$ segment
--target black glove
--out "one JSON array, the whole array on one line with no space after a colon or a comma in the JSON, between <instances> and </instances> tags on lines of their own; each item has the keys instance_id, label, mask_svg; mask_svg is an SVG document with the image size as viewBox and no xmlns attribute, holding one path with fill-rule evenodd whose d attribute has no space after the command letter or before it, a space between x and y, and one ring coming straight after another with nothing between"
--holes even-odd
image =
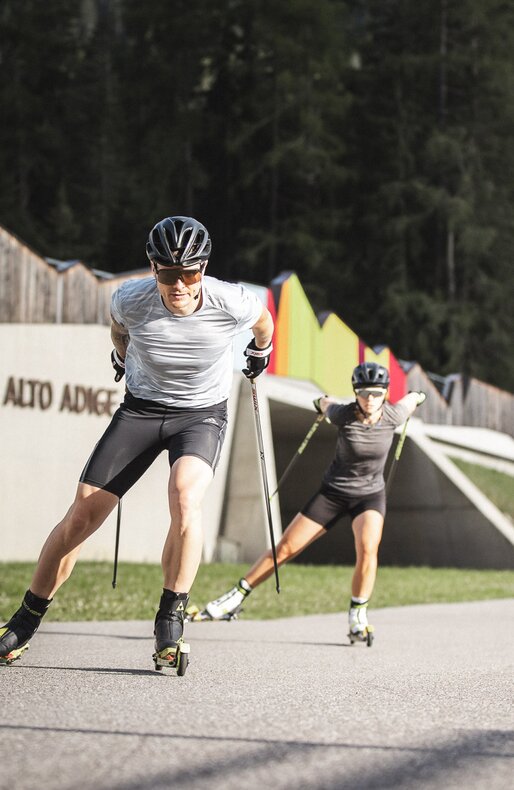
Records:
<instances>
[{"instance_id":1,"label":"black glove","mask_svg":"<svg viewBox=\"0 0 514 790\"><path fill-rule=\"evenodd\" d=\"M255 338L253 338L246 348L244 354L247 358L247 367L241 371L249 379L254 379L262 373L269 364L270 355L273 349L272 342L264 349L258 349L255 342Z\"/></svg>"},{"instance_id":2,"label":"black glove","mask_svg":"<svg viewBox=\"0 0 514 790\"><path fill-rule=\"evenodd\" d=\"M112 366L115 371L115 382L119 382L125 374L125 363L123 359L122 360L115 348L111 353L111 362Z\"/></svg>"}]
</instances>

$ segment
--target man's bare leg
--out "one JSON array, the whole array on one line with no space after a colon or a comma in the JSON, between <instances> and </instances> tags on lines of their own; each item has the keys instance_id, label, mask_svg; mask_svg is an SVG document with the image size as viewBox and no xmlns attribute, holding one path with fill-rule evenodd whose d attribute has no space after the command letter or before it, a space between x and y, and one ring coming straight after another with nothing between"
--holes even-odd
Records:
<instances>
[{"instance_id":1,"label":"man's bare leg","mask_svg":"<svg viewBox=\"0 0 514 790\"><path fill-rule=\"evenodd\" d=\"M0 664L9 664L18 659L28 647L28 642L37 630L54 594L71 574L82 544L102 523L115 506L118 500L116 496L95 487L83 484L79 484L74 502L63 519L50 534L44 545L29 589L25 594L21 607L0 630Z\"/></svg>"},{"instance_id":2,"label":"man's bare leg","mask_svg":"<svg viewBox=\"0 0 514 790\"><path fill-rule=\"evenodd\" d=\"M162 565L164 586L155 620L155 652L153 656L156 669L167 667L177 668L178 674L184 674L188 662L189 645L183 641L184 616L189 598L189 591L194 581L201 558L203 542L202 517L202 500L213 476L212 468L203 460L194 456L183 456L174 463L170 473L169 490L169 500L171 523L162 554Z\"/></svg>"},{"instance_id":3,"label":"man's bare leg","mask_svg":"<svg viewBox=\"0 0 514 790\"><path fill-rule=\"evenodd\" d=\"M171 518L171 523L162 554L162 564L164 587L177 592L189 592L196 576L202 553L203 541L202 516L202 502L207 489L213 478L212 469L206 462L195 456L184 456L175 462L170 473L169 490L169 503Z\"/></svg>"},{"instance_id":4,"label":"man's bare leg","mask_svg":"<svg viewBox=\"0 0 514 790\"><path fill-rule=\"evenodd\" d=\"M79 483L74 502L61 522L52 530L43 547L29 588L34 594L43 598L51 599L60 587L70 576L79 554L82 545L102 524L118 503L118 497L111 493L87 484Z\"/></svg>"}]
</instances>

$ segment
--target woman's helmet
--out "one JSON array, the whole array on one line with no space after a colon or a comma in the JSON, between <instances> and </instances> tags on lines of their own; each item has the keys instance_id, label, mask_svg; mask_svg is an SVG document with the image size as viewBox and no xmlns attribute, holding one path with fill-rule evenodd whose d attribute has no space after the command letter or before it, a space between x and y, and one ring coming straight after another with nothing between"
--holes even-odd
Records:
<instances>
[{"instance_id":1,"label":"woman's helmet","mask_svg":"<svg viewBox=\"0 0 514 790\"><path fill-rule=\"evenodd\" d=\"M388 388L390 383L389 372L385 367L373 362L364 362L357 366L352 373L352 385L354 390L369 387L379 387Z\"/></svg>"},{"instance_id":2,"label":"woman's helmet","mask_svg":"<svg viewBox=\"0 0 514 790\"><path fill-rule=\"evenodd\" d=\"M198 262L207 260L210 256L212 245L208 232L204 225L191 217L176 216L166 218L157 223L150 232L146 246L146 253L150 261L166 266L181 266L186 267Z\"/></svg>"}]
</instances>

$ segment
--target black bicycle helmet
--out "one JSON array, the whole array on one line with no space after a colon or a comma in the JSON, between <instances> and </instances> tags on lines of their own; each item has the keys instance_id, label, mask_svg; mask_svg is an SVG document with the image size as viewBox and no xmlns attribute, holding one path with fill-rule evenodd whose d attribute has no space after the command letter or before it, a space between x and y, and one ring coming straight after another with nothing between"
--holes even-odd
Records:
<instances>
[{"instance_id":1,"label":"black bicycle helmet","mask_svg":"<svg viewBox=\"0 0 514 790\"><path fill-rule=\"evenodd\" d=\"M146 246L146 253L150 261L166 266L189 266L200 261L206 261L210 256L212 245L208 232L204 225L191 217L175 216L165 218L156 224L150 232Z\"/></svg>"},{"instance_id":2,"label":"black bicycle helmet","mask_svg":"<svg viewBox=\"0 0 514 790\"><path fill-rule=\"evenodd\" d=\"M354 390L369 387L379 387L388 388L390 383L389 372L385 367L373 362L364 362L357 366L352 373L352 385Z\"/></svg>"}]
</instances>

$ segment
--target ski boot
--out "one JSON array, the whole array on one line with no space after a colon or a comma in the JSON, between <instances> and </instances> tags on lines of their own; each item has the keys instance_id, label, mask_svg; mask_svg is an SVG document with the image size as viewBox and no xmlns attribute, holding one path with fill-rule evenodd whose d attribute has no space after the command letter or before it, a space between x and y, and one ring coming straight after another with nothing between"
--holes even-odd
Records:
<instances>
[{"instance_id":1,"label":"ski boot","mask_svg":"<svg viewBox=\"0 0 514 790\"><path fill-rule=\"evenodd\" d=\"M21 606L11 618L0 630L0 665L9 665L20 658L24 652L29 649L29 641L37 630L52 600L37 597L29 589L25 595Z\"/></svg>"},{"instance_id":2,"label":"ski boot","mask_svg":"<svg viewBox=\"0 0 514 790\"><path fill-rule=\"evenodd\" d=\"M251 592L252 588L244 578L241 578L237 584L230 590L219 598L209 602L203 610L199 610L197 607L190 607L190 616L193 621L212 620L229 620L237 619L238 615L242 612L242 602Z\"/></svg>"},{"instance_id":3,"label":"ski boot","mask_svg":"<svg viewBox=\"0 0 514 790\"><path fill-rule=\"evenodd\" d=\"M357 641L366 643L368 647L372 646L374 638L374 627L367 622L367 603L362 604L358 604L352 601L349 612L349 631L348 636L352 645Z\"/></svg>"},{"instance_id":4,"label":"ski boot","mask_svg":"<svg viewBox=\"0 0 514 790\"><path fill-rule=\"evenodd\" d=\"M187 594L174 592L165 589L161 598L159 609L156 616L154 629L155 641L155 651L153 658L155 669L160 672L163 667L175 669L180 677L185 674L189 661L190 645L183 640L184 614L189 599Z\"/></svg>"}]
</instances>

